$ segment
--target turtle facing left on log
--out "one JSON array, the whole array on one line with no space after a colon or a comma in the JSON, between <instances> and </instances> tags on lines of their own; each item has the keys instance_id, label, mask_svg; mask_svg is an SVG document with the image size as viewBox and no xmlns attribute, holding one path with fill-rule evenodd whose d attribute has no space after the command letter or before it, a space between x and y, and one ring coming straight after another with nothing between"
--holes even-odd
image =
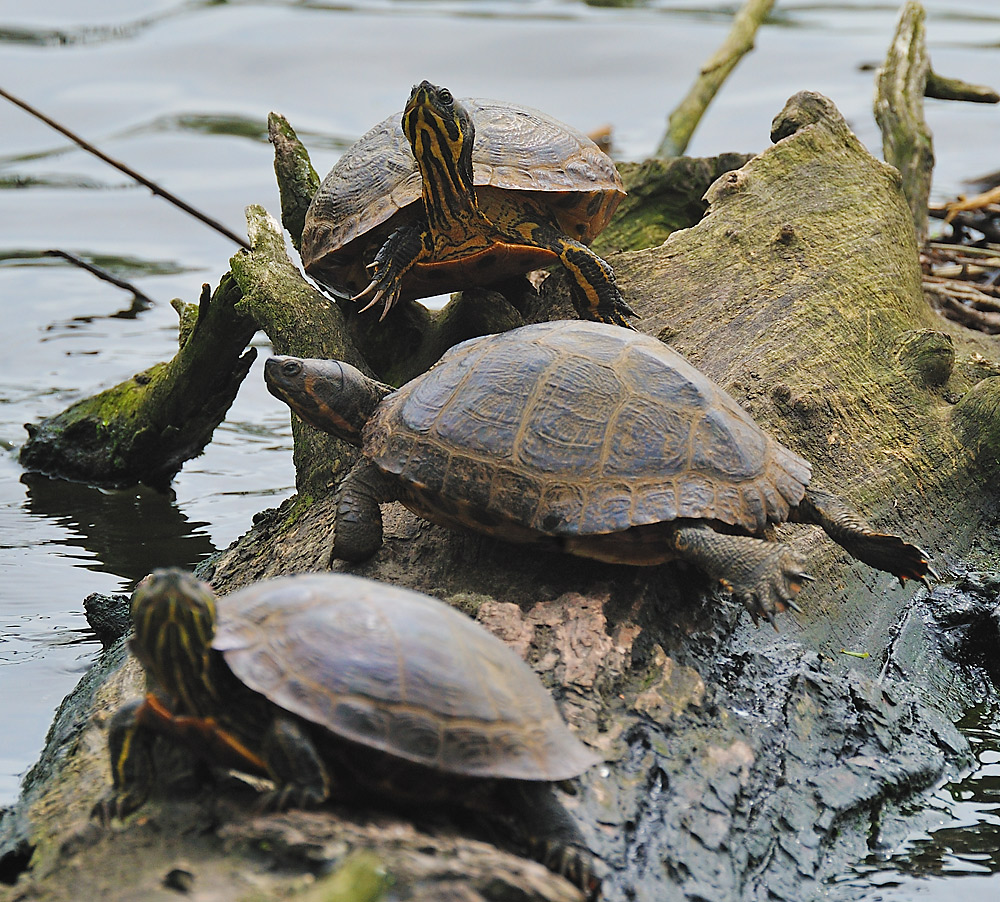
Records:
<instances>
[{"instance_id":1,"label":"turtle facing left on log","mask_svg":"<svg viewBox=\"0 0 1000 902\"><path fill-rule=\"evenodd\" d=\"M532 325L462 343L449 350L431 370L395 391L336 361L271 358L264 368L268 388L308 423L362 447L363 457L341 484L331 557L357 561L373 554L383 542L379 501L397 500L425 519L453 528L471 528L505 540L547 546L608 562L651 565L681 556L697 564L741 599L755 618L795 607L794 598L808 576L790 546L763 538L768 525L788 521L816 524L857 559L904 579L925 579L930 567L923 551L895 536L878 533L835 496L810 486L811 464L763 432L737 402L670 347L651 337L597 323L559 321Z\"/></svg>"},{"instance_id":2,"label":"turtle facing left on log","mask_svg":"<svg viewBox=\"0 0 1000 902\"><path fill-rule=\"evenodd\" d=\"M600 759L571 733L536 674L506 645L466 615L427 595L347 574L304 574L265 580L218 599L205 583L179 569L154 570L136 589L131 606L134 634L131 646L151 681L146 696L122 707L112 720L108 737L114 788L94 810L102 818L127 815L141 806L162 780L156 769L154 739L167 735L207 762L271 778L276 786L259 800L263 810L314 807L330 799L367 802L376 799L411 807L437 803L462 805L497 825L516 828L515 843L591 895L600 888L591 856L573 820L554 797L548 783L576 777Z\"/></svg>"}]
</instances>

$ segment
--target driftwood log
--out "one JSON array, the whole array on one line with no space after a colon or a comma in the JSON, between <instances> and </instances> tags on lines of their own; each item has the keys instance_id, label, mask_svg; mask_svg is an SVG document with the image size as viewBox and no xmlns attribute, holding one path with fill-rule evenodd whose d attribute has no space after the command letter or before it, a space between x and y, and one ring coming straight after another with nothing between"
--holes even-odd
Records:
<instances>
[{"instance_id":1,"label":"driftwood log","mask_svg":"<svg viewBox=\"0 0 1000 902\"><path fill-rule=\"evenodd\" d=\"M605 759L563 796L606 868L606 899L804 900L820 895L824 880L867 856L872 840L889 846L917 823L904 807L920 791L968 764L970 748L952 724L973 699L972 682L937 639L947 599L858 565L813 528L785 526L777 532L801 552L817 580L801 593L802 615L781 619L781 633L752 627L749 617L695 571L676 564L646 570L577 560L432 527L396 505L387 505L385 547L353 571L431 592L468 611L523 653L553 690L570 725ZM896 170L870 157L826 98L801 93L774 120L774 145L710 187L706 217L657 246L611 256L626 299L640 312L639 328L673 344L744 403L762 425L814 462L817 482L840 493L878 524L924 545L944 578L991 520L1000 455L1000 355L986 336L965 334L924 304L912 221ZM254 816L245 784L231 780L212 792L150 803L126 821L105 829L90 819L90 809L109 784L104 730L110 710L141 691L140 673L119 643L60 710L42 759L27 780L21 801L0 821L0 856L10 899L52 900L87 896L109 900L173 899L179 886L193 900L390 898L432 900L575 900L577 892L541 867L465 834L449 818L413 820L390 810L335 808ZM256 519L253 528L204 570L221 593L268 575L325 568L333 483L348 463L343 449L329 450L303 425L296 432L300 495ZM250 211L252 252L234 257L233 268L247 305L262 322L304 286L263 210ZM542 283L539 311L568 309L566 285L557 273ZM975 612L948 609L950 635ZM297 351L292 329L274 342Z\"/></svg>"}]
</instances>

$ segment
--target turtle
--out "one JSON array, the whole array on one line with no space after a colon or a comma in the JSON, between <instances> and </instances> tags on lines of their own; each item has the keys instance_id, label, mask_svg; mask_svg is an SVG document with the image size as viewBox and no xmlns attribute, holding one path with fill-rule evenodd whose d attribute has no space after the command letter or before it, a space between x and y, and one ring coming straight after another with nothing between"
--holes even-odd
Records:
<instances>
[{"instance_id":1,"label":"turtle","mask_svg":"<svg viewBox=\"0 0 1000 902\"><path fill-rule=\"evenodd\" d=\"M275 787L261 796L257 807L269 811L318 806L330 799L381 798L406 806L457 800L476 809L514 811L526 825L525 841L540 858L593 893L597 879L577 826L552 793L550 783L576 777L601 759L572 734L536 673L503 642L465 614L422 593L346 573L311 573L265 579L220 598L196 576L175 567L154 571L138 584L130 604L134 630L131 648L148 675L147 695L121 707L111 720L108 739L114 787L95 810L102 818L123 817L142 806L158 781L154 741L164 735L212 763L272 778Z\"/></svg>"},{"instance_id":2,"label":"turtle","mask_svg":"<svg viewBox=\"0 0 1000 902\"><path fill-rule=\"evenodd\" d=\"M564 320L523 326L454 345L429 370L394 391L343 362L273 357L264 364L267 388L308 423L361 447L362 455L339 485L331 558L359 562L374 553L383 542L379 502L397 500L423 518L451 528L470 528L504 540L550 547L607 562L649 566L681 557L701 567L744 603L756 621L795 606L794 597L809 577L791 546L770 539L770 526L786 521L817 524L856 559L905 579L927 580L928 555L899 537L878 533L838 497L811 484L811 464L764 432L732 397L668 345L654 337L599 323Z\"/></svg>"},{"instance_id":3,"label":"turtle","mask_svg":"<svg viewBox=\"0 0 1000 902\"><path fill-rule=\"evenodd\" d=\"M506 102L475 98L456 100L448 89L424 81L413 87L406 108L375 126L344 154L321 184L307 211L300 246L305 271L336 296L365 303L365 310L381 301L383 318L397 301L432 296L469 287L485 287L559 261L569 274L572 299L580 317L631 327L625 316L633 314L616 284L612 267L586 246L608 223L625 192L613 162L588 137L540 111Z\"/></svg>"}]
</instances>

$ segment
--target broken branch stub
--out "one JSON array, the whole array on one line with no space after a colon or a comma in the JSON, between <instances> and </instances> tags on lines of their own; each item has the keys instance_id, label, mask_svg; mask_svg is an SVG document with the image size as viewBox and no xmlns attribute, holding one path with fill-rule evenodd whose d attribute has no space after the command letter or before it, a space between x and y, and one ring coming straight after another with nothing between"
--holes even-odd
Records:
<instances>
[{"instance_id":1,"label":"broken branch stub","mask_svg":"<svg viewBox=\"0 0 1000 902\"><path fill-rule=\"evenodd\" d=\"M181 347L171 361L160 363L116 386L72 405L61 413L27 426L29 437L18 458L25 469L73 481L114 488L142 483L164 489L185 461L201 453L228 410L255 357L254 349L243 353L257 328L253 320L235 308L242 292L227 273L213 295L205 285L193 324L188 318L194 308L189 304L182 312Z\"/></svg>"}]
</instances>

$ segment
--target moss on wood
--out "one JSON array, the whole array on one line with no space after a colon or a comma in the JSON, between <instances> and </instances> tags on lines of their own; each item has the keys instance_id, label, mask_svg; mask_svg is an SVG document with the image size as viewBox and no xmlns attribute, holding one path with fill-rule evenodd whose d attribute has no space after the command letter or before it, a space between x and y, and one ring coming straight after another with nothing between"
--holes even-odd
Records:
<instances>
[{"instance_id":1,"label":"moss on wood","mask_svg":"<svg viewBox=\"0 0 1000 902\"><path fill-rule=\"evenodd\" d=\"M255 351L243 352L256 330L254 321L236 308L242 293L229 275L223 277L213 295L205 285L199 306L179 305L181 345L173 360L155 365L125 382L75 404L64 411L37 424L28 425L29 439L21 449L20 462L26 469L105 487L120 487L141 482L163 489L186 460L200 454L227 412L255 356Z\"/></svg>"}]
</instances>

